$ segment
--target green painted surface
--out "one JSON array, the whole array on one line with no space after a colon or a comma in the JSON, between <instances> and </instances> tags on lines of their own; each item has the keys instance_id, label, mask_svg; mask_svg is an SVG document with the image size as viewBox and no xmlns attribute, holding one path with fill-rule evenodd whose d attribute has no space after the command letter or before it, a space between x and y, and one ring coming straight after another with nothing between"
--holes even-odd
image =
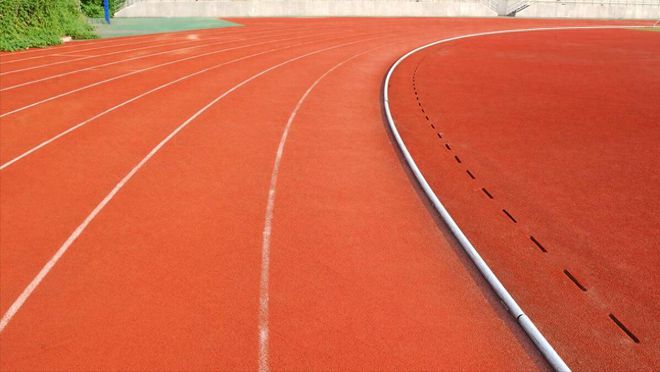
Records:
<instances>
[{"instance_id":1,"label":"green painted surface","mask_svg":"<svg viewBox=\"0 0 660 372\"><path fill-rule=\"evenodd\" d=\"M219 28L228 27L241 26L239 24L215 18L203 18L115 18L111 19L111 24L105 24L102 19L90 19L90 23L94 25L96 33L102 38L159 33L166 32L172 32L199 29Z\"/></svg>"}]
</instances>

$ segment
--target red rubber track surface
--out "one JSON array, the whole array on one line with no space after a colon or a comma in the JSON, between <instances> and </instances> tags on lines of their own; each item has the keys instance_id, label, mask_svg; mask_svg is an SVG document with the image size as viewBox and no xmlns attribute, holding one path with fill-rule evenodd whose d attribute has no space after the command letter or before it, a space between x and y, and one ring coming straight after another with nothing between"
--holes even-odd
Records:
<instances>
[{"instance_id":1,"label":"red rubber track surface","mask_svg":"<svg viewBox=\"0 0 660 372\"><path fill-rule=\"evenodd\" d=\"M93 67L116 58L97 57L10 74L11 84L0 77L0 88L83 68L88 70L1 92L0 181L0 313L5 313L51 257L116 184L168 134L219 95L253 75L292 58L320 51L272 70L231 93L197 117L148 161L97 215L0 332L0 370L178 370L257 369L259 358L259 301L263 227L273 163L282 132L298 100L314 81L340 62L361 53L322 80L297 112L282 160L272 225L270 268L269 366L273 369L545 369L542 359L503 309L427 205L398 156L383 122L380 94L385 71L404 52L430 41L471 32L579 22L453 19L237 19L247 27L194 31L193 48L102 67ZM0 68L41 66L60 50L75 59L106 46L128 59L146 52L132 50L137 42L151 41L168 50L168 44L186 41L191 32L96 41L1 56ZM56 139L52 138L108 109L112 110ZM166 86L170 82L222 63L219 67ZM173 63L116 79L123 74L169 62ZM108 79L112 80L75 92L70 91ZM130 103L126 101L157 87L154 91ZM198 46L212 41L231 44ZM26 153L45 141L52 141L30 153ZM223 51L229 45L244 47Z\"/></svg>"},{"instance_id":2,"label":"red rubber track surface","mask_svg":"<svg viewBox=\"0 0 660 372\"><path fill-rule=\"evenodd\" d=\"M576 369L613 370L656 370L660 365L660 291L657 284L660 273L660 260L656 252L660 234L660 180L658 174L660 127L660 34L627 29L623 30L568 30L495 35L461 40L428 48L412 56L398 67L392 81L391 106L395 120L409 149L440 199L515 298L568 363ZM633 334L629 336L613 319L610 314Z\"/></svg>"}]
</instances>

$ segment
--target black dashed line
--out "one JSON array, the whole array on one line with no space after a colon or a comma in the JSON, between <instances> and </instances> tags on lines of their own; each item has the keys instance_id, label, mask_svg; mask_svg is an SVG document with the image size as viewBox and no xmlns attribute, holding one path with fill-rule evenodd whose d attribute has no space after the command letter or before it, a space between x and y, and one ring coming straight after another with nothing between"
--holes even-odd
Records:
<instances>
[{"instance_id":1,"label":"black dashed line","mask_svg":"<svg viewBox=\"0 0 660 372\"><path fill-rule=\"evenodd\" d=\"M423 107L422 106L421 110L424 114L425 112L425 111ZM427 119L428 121L428 117L427 115ZM421 108L421 105L420 106Z\"/></svg>"},{"instance_id":2,"label":"black dashed line","mask_svg":"<svg viewBox=\"0 0 660 372\"><path fill-rule=\"evenodd\" d=\"M482 188L482 190L490 199L494 199L494 198L486 188Z\"/></svg>"},{"instance_id":3,"label":"black dashed line","mask_svg":"<svg viewBox=\"0 0 660 372\"><path fill-rule=\"evenodd\" d=\"M539 248L542 252L547 253L547 251L545 247L533 236L530 236L531 241Z\"/></svg>"},{"instance_id":4,"label":"black dashed line","mask_svg":"<svg viewBox=\"0 0 660 372\"><path fill-rule=\"evenodd\" d=\"M441 134L440 133L436 133L439 139L442 139L443 138Z\"/></svg>"},{"instance_id":5,"label":"black dashed line","mask_svg":"<svg viewBox=\"0 0 660 372\"><path fill-rule=\"evenodd\" d=\"M609 318L620 328L636 343L640 343L640 342L639 338L634 335L621 321L612 314L610 312L609 317Z\"/></svg>"},{"instance_id":6,"label":"black dashed line","mask_svg":"<svg viewBox=\"0 0 660 372\"><path fill-rule=\"evenodd\" d=\"M434 123L433 125L432 123L430 124L433 129L435 129Z\"/></svg>"},{"instance_id":7,"label":"black dashed line","mask_svg":"<svg viewBox=\"0 0 660 372\"><path fill-rule=\"evenodd\" d=\"M461 160L456 154L454 157L455 159L459 164L463 162Z\"/></svg>"},{"instance_id":8,"label":"black dashed line","mask_svg":"<svg viewBox=\"0 0 660 372\"><path fill-rule=\"evenodd\" d=\"M445 144L446 149L451 151L451 148L449 144Z\"/></svg>"},{"instance_id":9,"label":"black dashed line","mask_svg":"<svg viewBox=\"0 0 660 372\"><path fill-rule=\"evenodd\" d=\"M428 116L426 114L425 116L427 121L430 120Z\"/></svg>"},{"instance_id":10,"label":"black dashed line","mask_svg":"<svg viewBox=\"0 0 660 372\"><path fill-rule=\"evenodd\" d=\"M517 223L517 221L506 209L502 209L503 212L510 218L513 223Z\"/></svg>"},{"instance_id":11,"label":"black dashed line","mask_svg":"<svg viewBox=\"0 0 660 372\"><path fill-rule=\"evenodd\" d=\"M587 291L587 289L567 270L563 270L564 274L581 290L583 291Z\"/></svg>"},{"instance_id":12,"label":"black dashed line","mask_svg":"<svg viewBox=\"0 0 660 372\"><path fill-rule=\"evenodd\" d=\"M472 174L470 170L466 170L466 172L470 178L475 179L477 178Z\"/></svg>"}]
</instances>

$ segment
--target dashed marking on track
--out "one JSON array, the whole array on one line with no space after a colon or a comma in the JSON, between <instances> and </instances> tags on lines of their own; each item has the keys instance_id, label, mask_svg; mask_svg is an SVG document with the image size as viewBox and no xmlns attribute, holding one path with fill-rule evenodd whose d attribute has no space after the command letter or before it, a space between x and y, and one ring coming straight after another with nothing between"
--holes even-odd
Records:
<instances>
[{"instance_id":1,"label":"dashed marking on track","mask_svg":"<svg viewBox=\"0 0 660 372\"><path fill-rule=\"evenodd\" d=\"M502 209L502 211L513 223L517 223L517 221L506 209Z\"/></svg>"},{"instance_id":2,"label":"dashed marking on track","mask_svg":"<svg viewBox=\"0 0 660 372\"><path fill-rule=\"evenodd\" d=\"M615 316L611 313L610 312L609 317L626 335L632 339L632 341L638 344L640 343L640 339L631 331Z\"/></svg>"},{"instance_id":3,"label":"dashed marking on track","mask_svg":"<svg viewBox=\"0 0 660 372\"><path fill-rule=\"evenodd\" d=\"M547 249L533 236L530 236L530 239L543 253L547 253Z\"/></svg>"},{"instance_id":4,"label":"dashed marking on track","mask_svg":"<svg viewBox=\"0 0 660 372\"><path fill-rule=\"evenodd\" d=\"M470 170L466 170L466 172L470 178L474 180L475 178L476 180L476 178L473 173Z\"/></svg>"},{"instance_id":5,"label":"dashed marking on track","mask_svg":"<svg viewBox=\"0 0 660 372\"><path fill-rule=\"evenodd\" d=\"M564 268L563 273L582 291L587 291L587 288L572 274L567 270L565 269Z\"/></svg>"},{"instance_id":6,"label":"dashed marking on track","mask_svg":"<svg viewBox=\"0 0 660 372\"><path fill-rule=\"evenodd\" d=\"M462 162L459 156L457 155L455 155L454 158L457 162L457 163L461 164Z\"/></svg>"},{"instance_id":7,"label":"dashed marking on track","mask_svg":"<svg viewBox=\"0 0 660 372\"><path fill-rule=\"evenodd\" d=\"M481 189L486 196L490 199L494 199L494 198L490 192L484 187L481 188L483 189Z\"/></svg>"},{"instance_id":8,"label":"dashed marking on track","mask_svg":"<svg viewBox=\"0 0 660 372\"><path fill-rule=\"evenodd\" d=\"M451 151L451 146L447 143L443 145L445 146L445 148L450 151Z\"/></svg>"}]
</instances>

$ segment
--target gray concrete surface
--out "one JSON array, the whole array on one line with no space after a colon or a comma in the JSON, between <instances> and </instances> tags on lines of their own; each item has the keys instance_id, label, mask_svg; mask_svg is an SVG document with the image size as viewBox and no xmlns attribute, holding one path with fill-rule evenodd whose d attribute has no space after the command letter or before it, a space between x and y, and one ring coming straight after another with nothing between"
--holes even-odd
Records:
<instances>
[{"instance_id":1,"label":"gray concrete surface","mask_svg":"<svg viewBox=\"0 0 660 372\"><path fill-rule=\"evenodd\" d=\"M251 16L255 17L320 16L409 16L430 17L453 16L469 16L480 17L497 16L496 12L488 6L488 0L463 0L459 1L447 0L232 0L130 0L127 6L117 12L116 17L244 17Z\"/></svg>"}]
</instances>

